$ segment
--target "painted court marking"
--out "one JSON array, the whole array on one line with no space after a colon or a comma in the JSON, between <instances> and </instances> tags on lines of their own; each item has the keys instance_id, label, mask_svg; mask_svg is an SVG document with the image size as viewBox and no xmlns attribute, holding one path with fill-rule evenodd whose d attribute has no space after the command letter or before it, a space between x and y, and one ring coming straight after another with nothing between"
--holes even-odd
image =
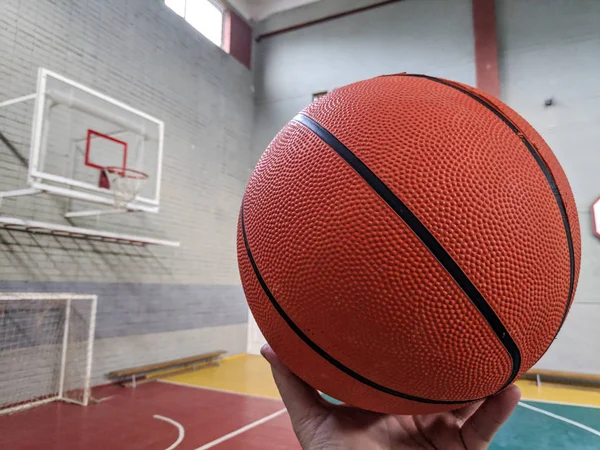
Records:
<instances>
[{"instance_id":1,"label":"painted court marking","mask_svg":"<svg viewBox=\"0 0 600 450\"><path fill-rule=\"evenodd\" d=\"M223 436L196 449L197 450L206 450L215 447L221 443L241 434L265 423L285 413L286 409L284 408L272 414L247 425L233 432Z\"/></svg>"},{"instance_id":2,"label":"painted court marking","mask_svg":"<svg viewBox=\"0 0 600 450\"><path fill-rule=\"evenodd\" d=\"M523 398L524 401L538 403L555 404L568 406L579 407L585 408L600 409L600 405L588 404L576 403L560 401L536 399L530 398Z\"/></svg>"},{"instance_id":3,"label":"painted court marking","mask_svg":"<svg viewBox=\"0 0 600 450\"><path fill-rule=\"evenodd\" d=\"M600 432L594 429L580 423L550 412L521 402L519 402L519 406L520 406L547 416L569 424L586 431L599 437L600 437Z\"/></svg>"},{"instance_id":4,"label":"painted court marking","mask_svg":"<svg viewBox=\"0 0 600 450\"><path fill-rule=\"evenodd\" d=\"M263 399L277 401L281 402L281 399L277 398L260 395L254 394L250 394L233 391L222 389L188 384L169 380L159 379L158 382L180 386L197 389L217 392L253 398Z\"/></svg>"},{"instance_id":5,"label":"painted court marking","mask_svg":"<svg viewBox=\"0 0 600 450\"><path fill-rule=\"evenodd\" d=\"M185 431L183 426L179 423L167 417L159 415L154 415L153 418L167 422L174 426L178 429L179 434L177 440L170 446L165 450L172 450L176 448L183 440L185 436Z\"/></svg>"}]
</instances>

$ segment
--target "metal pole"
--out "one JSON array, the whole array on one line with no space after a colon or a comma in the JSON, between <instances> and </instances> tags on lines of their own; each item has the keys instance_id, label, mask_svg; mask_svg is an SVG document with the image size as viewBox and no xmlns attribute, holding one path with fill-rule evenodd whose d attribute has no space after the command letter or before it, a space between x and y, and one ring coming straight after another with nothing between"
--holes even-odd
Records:
<instances>
[{"instance_id":1,"label":"metal pole","mask_svg":"<svg viewBox=\"0 0 600 450\"><path fill-rule=\"evenodd\" d=\"M20 97L3 102L0 103L0 108L9 106L23 102L32 100L36 98L37 97L37 93L33 93L35 94L32 94Z\"/></svg>"},{"instance_id":2,"label":"metal pole","mask_svg":"<svg viewBox=\"0 0 600 450\"><path fill-rule=\"evenodd\" d=\"M61 361L59 384L58 398L62 400L64 393L64 385L66 369L66 361L68 346L69 326L71 311L71 299L68 299L66 303L65 310L65 321L63 339Z\"/></svg>"},{"instance_id":3,"label":"metal pole","mask_svg":"<svg viewBox=\"0 0 600 450\"><path fill-rule=\"evenodd\" d=\"M159 126L158 149L156 178L156 190L154 199L158 205L160 201L161 190L162 180L162 166L164 147L164 123L160 121Z\"/></svg>"},{"instance_id":4,"label":"metal pole","mask_svg":"<svg viewBox=\"0 0 600 450\"><path fill-rule=\"evenodd\" d=\"M31 139L28 180L31 186L33 182L34 178L33 174L39 171L39 163L38 159L40 150L45 111L45 95L47 74L44 69L40 69L38 74L37 95L34 109Z\"/></svg>"},{"instance_id":5,"label":"metal pole","mask_svg":"<svg viewBox=\"0 0 600 450\"><path fill-rule=\"evenodd\" d=\"M96 316L97 308L97 296L93 296L92 301L90 317L90 322L88 334L87 351L86 371L84 387L83 404L85 407L88 404L90 395L91 385L91 372L93 357L93 345L95 333Z\"/></svg>"}]
</instances>

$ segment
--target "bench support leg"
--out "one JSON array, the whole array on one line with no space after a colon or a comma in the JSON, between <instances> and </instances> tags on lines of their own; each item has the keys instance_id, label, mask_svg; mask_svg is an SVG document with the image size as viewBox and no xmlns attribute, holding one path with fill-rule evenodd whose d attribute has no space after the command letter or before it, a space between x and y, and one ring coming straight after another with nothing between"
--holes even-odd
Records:
<instances>
[{"instance_id":1,"label":"bench support leg","mask_svg":"<svg viewBox=\"0 0 600 450\"><path fill-rule=\"evenodd\" d=\"M132 375L132 387L135 388L136 388L136 379L135 375Z\"/></svg>"}]
</instances>

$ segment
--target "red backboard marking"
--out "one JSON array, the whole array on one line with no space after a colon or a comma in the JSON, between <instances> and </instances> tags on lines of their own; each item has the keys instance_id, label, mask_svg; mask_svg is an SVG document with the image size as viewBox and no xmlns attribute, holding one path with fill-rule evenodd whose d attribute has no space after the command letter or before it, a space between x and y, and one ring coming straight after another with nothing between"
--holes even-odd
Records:
<instances>
[{"instance_id":1,"label":"red backboard marking","mask_svg":"<svg viewBox=\"0 0 600 450\"><path fill-rule=\"evenodd\" d=\"M91 146L91 142L93 137L97 137L108 140L115 143L119 144L123 146L123 155L122 168L126 170L127 158L127 154L128 146L126 142L117 139L94 130L88 129L86 146L85 159L85 165L102 171L106 167L91 162L90 158Z\"/></svg>"}]
</instances>

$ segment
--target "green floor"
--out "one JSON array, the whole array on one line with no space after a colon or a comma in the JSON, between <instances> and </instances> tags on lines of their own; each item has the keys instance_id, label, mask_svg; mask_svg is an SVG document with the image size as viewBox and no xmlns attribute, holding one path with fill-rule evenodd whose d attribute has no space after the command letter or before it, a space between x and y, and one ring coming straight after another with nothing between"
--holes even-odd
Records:
<instances>
[{"instance_id":1,"label":"green floor","mask_svg":"<svg viewBox=\"0 0 600 450\"><path fill-rule=\"evenodd\" d=\"M489 450L600 450L600 408L597 408L531 401L522 401L522 403L561 417L591 429L591 431L580 428L576 424L568 423L556 417L551 417L540 412L531 410L519 405L513 415L496 436ZM335 403L340 403L330 397L323 395L326 399Z\"/></svg>"},{"instance_id":2,"label":"green floor","mask_svg":"<svg viewBox=\"0 0 600 450\"><path fill-rule=\"evenodd\" d=\"M600 436L571 424L535 411L519 406L509 420L497 435L489 450L552 449L579 450L600 450ZM523 403L554 414L588 427L600 434L600 408L594 408L528 401L524 401Z\"/></svg>"}]
</instances>

